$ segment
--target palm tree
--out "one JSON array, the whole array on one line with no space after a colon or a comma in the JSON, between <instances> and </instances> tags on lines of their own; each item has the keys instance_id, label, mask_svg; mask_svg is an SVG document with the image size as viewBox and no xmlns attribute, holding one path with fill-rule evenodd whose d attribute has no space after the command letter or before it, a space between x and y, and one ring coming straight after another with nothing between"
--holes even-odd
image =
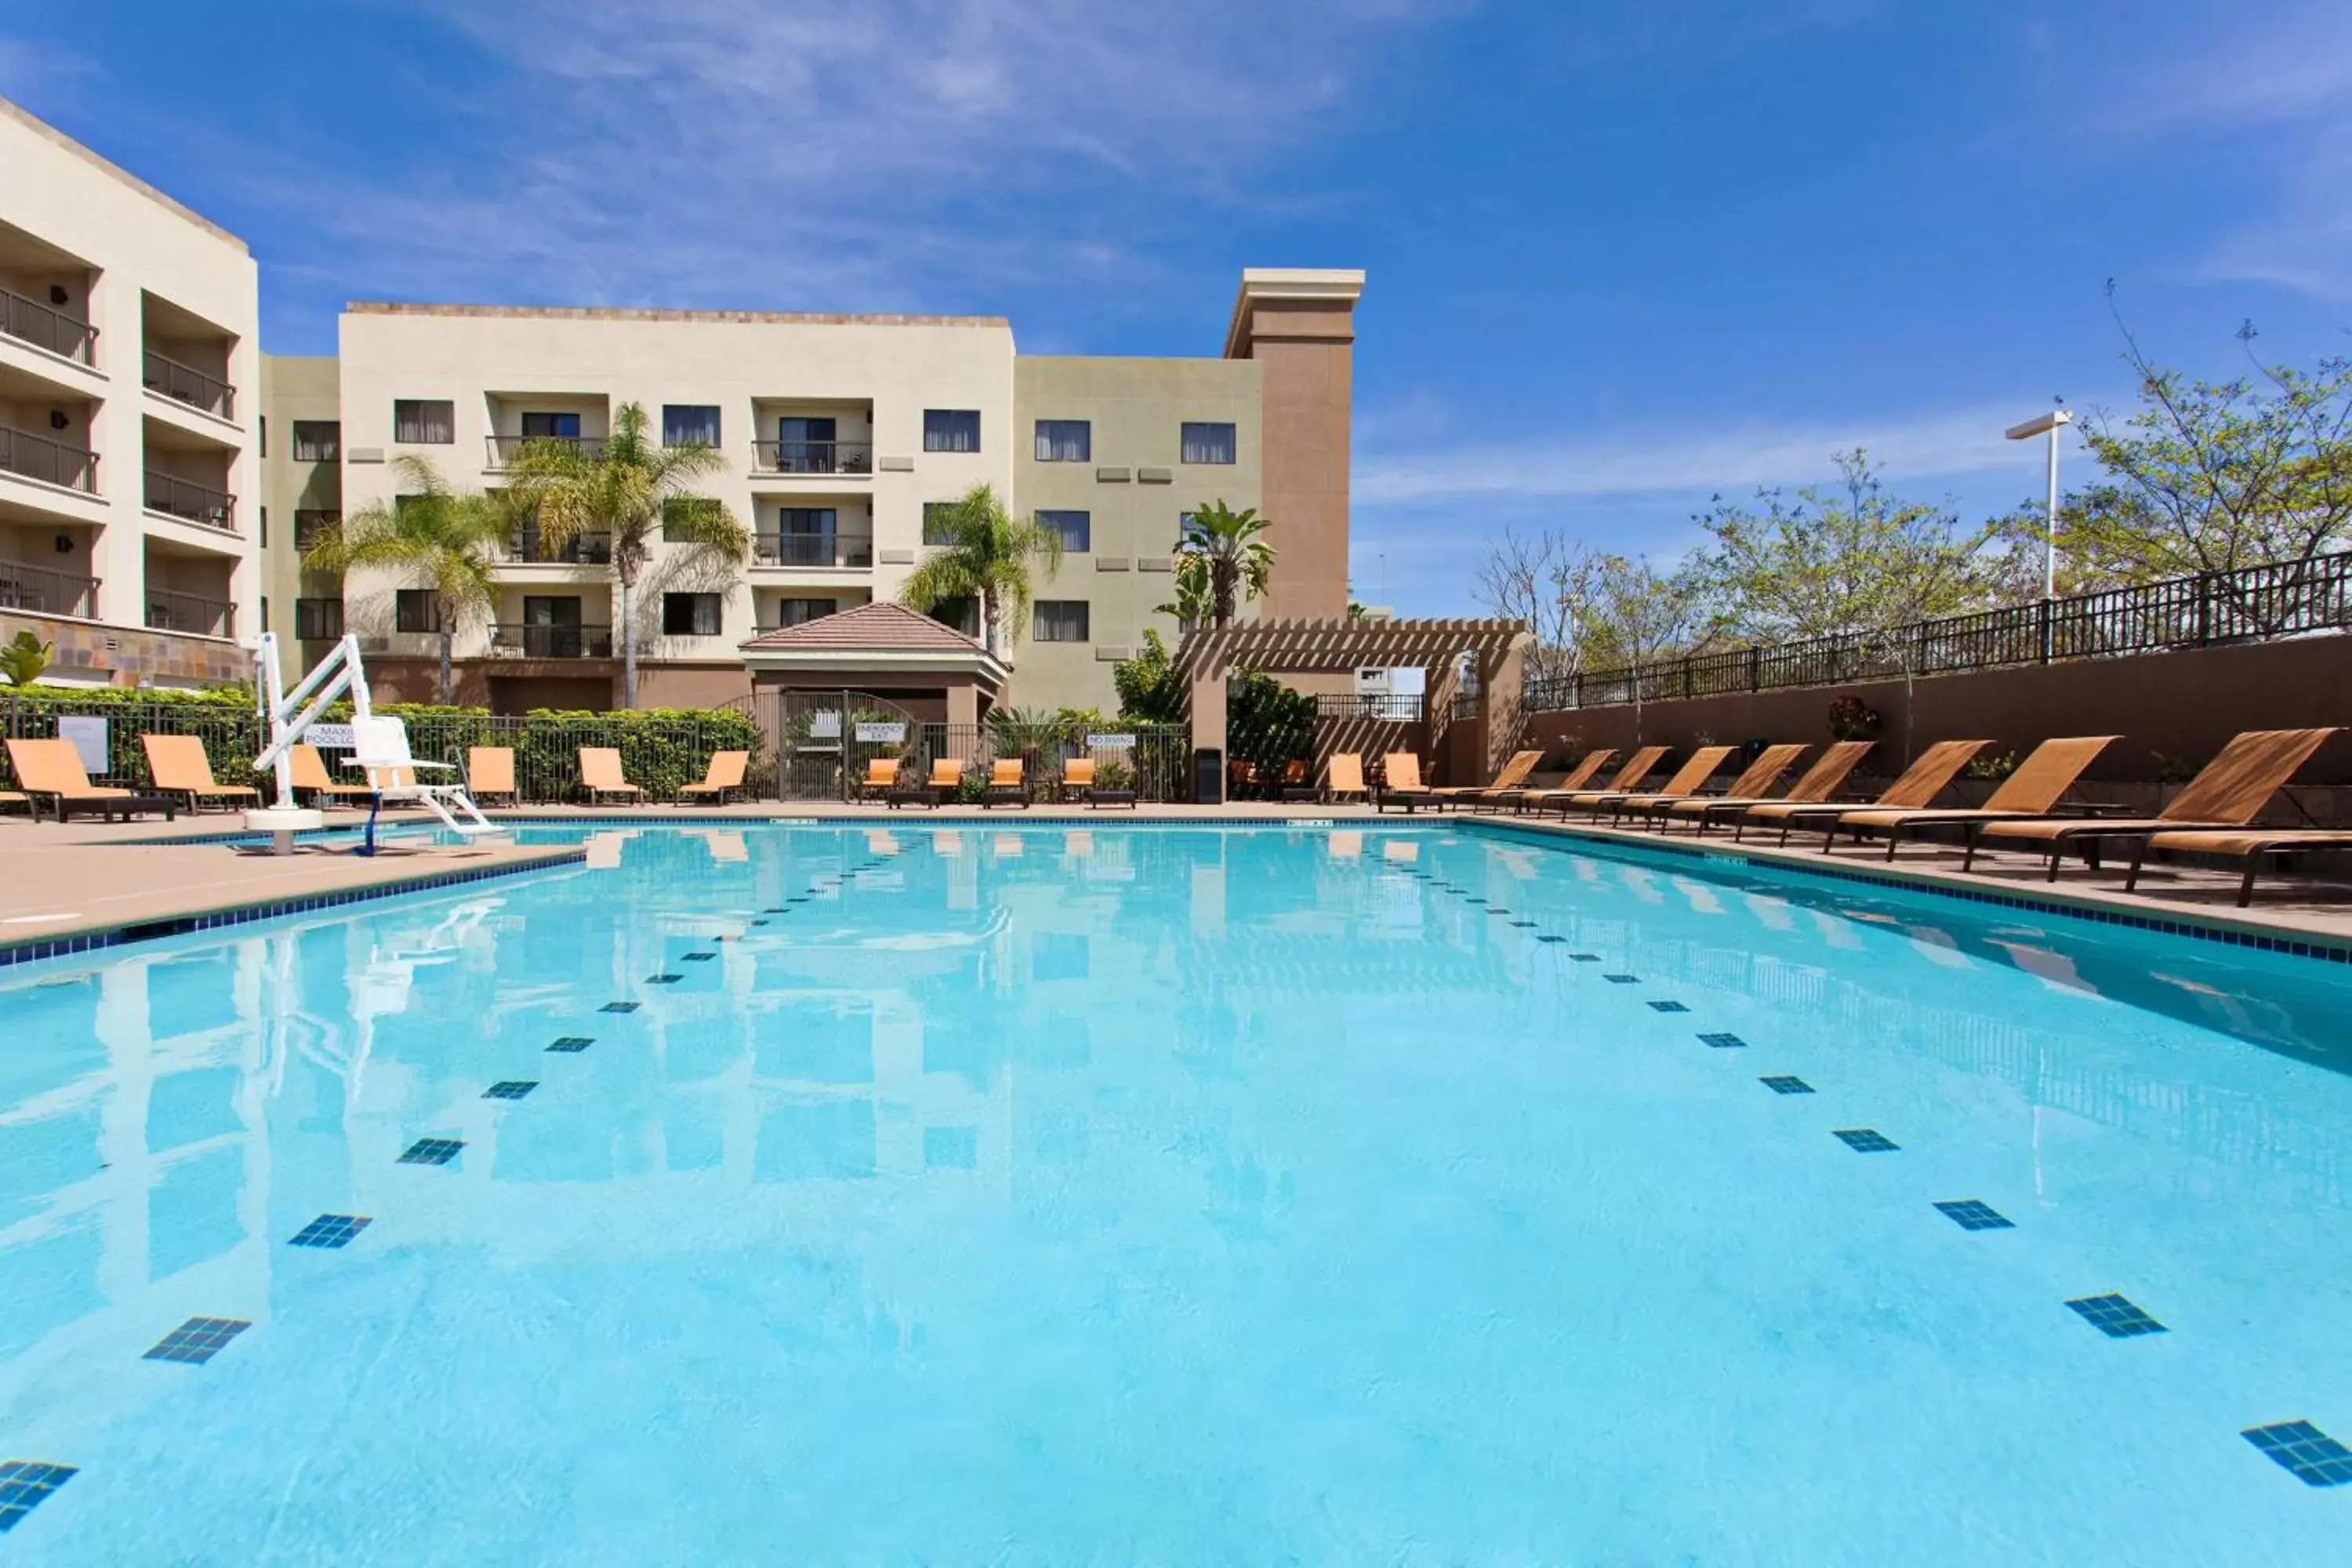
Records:
<instances>
[{"instance_id":1,"label":"palm tree","mask_svg":"<svg viewBox=\"0 0 2352 1568\"><path fill-rule=\"evenodd\" d=\"M669 447L652 437L643 405L632 402L619 407L600 454L572 440L528 440L509 465L511 493L524 510L535 508L541 543L554 550L584 532L609 535L611 566L619 587L618 610L623 651L625 707L636 707L637 641L631 597L651 561L656 542L682 547L668 561L683 570L718 566L730 573L750 558L751 533L721 500L692 494L691 483L725 467L719 449L700 442Z\"/></svg>"},{"instance_id":2,"label":"palm tree","mask_svg":"<svg viewBox=\"0 0 2352 1568\"><path fill-rule=\"evenodd\" d=\"M1180 638L1209 621L1211 609L1210 579L1206 559L1202 555L1180 550L1174 559L1172 574L1176 598L1155 607L1154 613L1172 616L1178 621Z\"/></svg>"},{"instance_id":3,"label":"palm tree","mask_svg":"<svg viewBox=\"0 0 2352 1568\"><path fill-rule=\"evenodd\" d=\"M375 502L320 530L300 557L305 568L341 574L355 568L379 568L427 588L434 596L439 658L438 700L446 706L453 700L452 641L461 625L481 617L494 605L493 553L508 541L510 520L508 510L488 494L454 492L429 459L407 454L392 460L397 493L391 502Z\"/></svg>"},{"instance_id":4,"label":"palm tree","mask_svg":"<svg viewBox=\"0 0 2352 1568\"><path fill-rule=\"evenodd\" d=\"M1232 623L1239 599L1254 599L1265 594L1277 555L1272 544L1261 537L1271 525L1271 521L1258 516L1254 508L1234 512L1222 500L1200 507L1188 516L1175 551L1181 572L1188 558L1202 563L1192 570L1206 572L1208 608L1212 624L1220 628Z\"/></svg>"},{"instance_id":5,"label":"palm tree","mask_svg":"<svg viewBox=\"0 0 2352 1568\"><path fill-rule=\"evenodd\" d=\"M908 575L900 588L900 599L910 607L929 614L955 600L972 600L978 606L984 645L992 656L1018 637L1019 623L1033 601L1031 562L1044 560L1048 576L1058 574L1066 550L1061 533L1033 520L1013 519L989 486L981 483L926 518L926 535L942 546Z\"/></svg>"}]
</instances>

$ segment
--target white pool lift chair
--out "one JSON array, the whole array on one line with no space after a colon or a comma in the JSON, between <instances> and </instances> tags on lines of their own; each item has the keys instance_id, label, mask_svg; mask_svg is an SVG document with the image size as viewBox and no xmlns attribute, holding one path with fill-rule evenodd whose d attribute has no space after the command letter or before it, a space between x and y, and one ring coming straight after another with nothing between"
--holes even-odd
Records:
<instances>
[{"instance_id":1,"label":"white pool lift chair","mask_svg":"<svg viewBox=\"0 0 2352 1568\"><path fill-rule=\"evenodd\" d=\"M417 804L433 812L448 829L466 837L499 833L503 830L483 815L462 783L420 783L417 770L457 771L455 763L418 761L412 754L404 721L396 717L371 716L352 721L354 751L344 765L362 769L379 805Z\"/></svg>"}]
</instances>

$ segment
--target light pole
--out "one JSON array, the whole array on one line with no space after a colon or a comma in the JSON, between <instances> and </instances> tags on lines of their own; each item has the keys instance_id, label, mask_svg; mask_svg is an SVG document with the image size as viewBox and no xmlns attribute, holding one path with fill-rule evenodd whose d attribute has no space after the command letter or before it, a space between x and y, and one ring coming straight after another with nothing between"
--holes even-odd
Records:
<instances>
[{"instance_id":1,"label":"light pole","mask_svg":"<svg viewBox=\"0 0 2352 1568\"><path fill-rule=\"evenodd\" d=\"M2059 509L2058 470L2060 430L2074 420L2071 412L2062 406L2009 428L2004 434L2009 440L2025 440L2046 434L2048 437L2043 600L2054 599L2055 537Z\"/></svg>"}]
</instances>

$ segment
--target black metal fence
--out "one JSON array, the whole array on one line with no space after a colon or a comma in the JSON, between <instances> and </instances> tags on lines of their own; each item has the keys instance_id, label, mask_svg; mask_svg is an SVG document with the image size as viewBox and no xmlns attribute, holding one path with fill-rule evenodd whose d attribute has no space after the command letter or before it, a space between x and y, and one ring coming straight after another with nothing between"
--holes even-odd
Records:
<instances>
[{"instance_id":1,"label":"black metal fence","mask_svg":"<svg viewBox=\"0 0 2352 1568\"><path fill-rule=\"evenodd\" d=\"M1036 800L1056 799L1066 762L1092 759L1097 781L1102 787L1133 789L1141 801L1186 799L1190 789L1190 731L1186 726L1102 721L1047 723L953 725L912 714L884 698L862 691L762 691L743 703L772 749L775 763L766 777L778 798L787 801L835 802L858 798L877 763L895 762L901 780L919 781L930 777L935 762L956 761L959 791L976 799L996 761L1017 756L1024 762L1024 784Z\"/></svg>"},{"instance_id":2,"label":"black metal fence","mask_svg":"<svg viewBox=\"0 0 2352 1568\"><path fill-rule=\"evenodd\" d=\"M2352 552L2185 577L2112 591L1916 623L1882 635L1851 634L1691 655L1643 667L1612 668L1528 683L1523 704L1528 711L1559 710L1851 682L2154 652L2243 645L2352 627Z\"/></svg>"}]
</instances>

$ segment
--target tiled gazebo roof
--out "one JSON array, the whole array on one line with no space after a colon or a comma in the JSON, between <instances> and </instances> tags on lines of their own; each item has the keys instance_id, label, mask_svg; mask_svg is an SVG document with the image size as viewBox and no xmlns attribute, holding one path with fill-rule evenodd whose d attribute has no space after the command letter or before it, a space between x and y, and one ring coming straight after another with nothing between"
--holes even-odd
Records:
<instances>
[{"instance_id":1,"label":"tiled gazebo roof","mask_svg":"<svg viewBox=\"0 0 2352 1568\"><path fill-rule=\"evenodd\" d=\"M982 643L905 605L879 600L768 632L740 645L747 654L769 652L920 651L987 656Z\"/></svg>"}]
</instances>

